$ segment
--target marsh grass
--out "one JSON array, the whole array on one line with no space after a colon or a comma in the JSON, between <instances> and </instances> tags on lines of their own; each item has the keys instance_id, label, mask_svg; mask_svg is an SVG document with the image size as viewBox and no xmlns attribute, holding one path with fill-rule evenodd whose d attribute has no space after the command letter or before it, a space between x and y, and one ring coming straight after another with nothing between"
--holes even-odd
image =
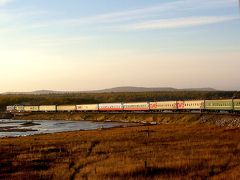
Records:
<instances>
[{"instance_id":1,"label":"marsh grass","mask_svg":"<svg viewBox=\"0 0 240 180\"><path fill-rule=\"evenodd\" d=\"M90 131L74 132L32 136L33 137L10 138L0 139L0 179L80 179L204 179L208 178L217 179L240 179L240 129L229 129L212 126L198 125L162 125L160 126L147 126Z\"/></svg>"}]
</instances>

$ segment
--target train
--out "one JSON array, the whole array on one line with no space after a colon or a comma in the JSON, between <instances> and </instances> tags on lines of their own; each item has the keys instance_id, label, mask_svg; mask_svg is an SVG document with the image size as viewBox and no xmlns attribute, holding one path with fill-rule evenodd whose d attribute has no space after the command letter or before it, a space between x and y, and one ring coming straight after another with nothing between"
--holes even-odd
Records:
<instances>
[{"instance_id":1,"label":"train","mask_svg":"<svg viewBox=\"0 0 240 180\"><path fill-rule=\"evenodd\" d=\"M173 101L167 101L145 102L132 102L122 103L124 102L116 103L110 103L90 104L68 105L42 105L38 106L20 105L11 105L6 107L6 111L11 113L18 112L77 112L196 112L194 111L203 112L221 112L223 111L231 113L240 113L240 99L222 99L220 100L195 100Z\"/></svg>"}]
</instances>

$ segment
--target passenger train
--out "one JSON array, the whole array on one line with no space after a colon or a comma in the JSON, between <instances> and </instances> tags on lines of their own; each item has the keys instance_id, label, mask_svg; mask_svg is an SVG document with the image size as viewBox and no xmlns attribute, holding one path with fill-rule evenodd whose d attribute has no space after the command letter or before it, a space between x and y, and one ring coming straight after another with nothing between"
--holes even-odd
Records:
<instances>
[{"instance_id":1,"label":"passenger train","mask_svg":"<svg viewBox=\"0 0 240 180\"><path fill-rule=\"evenodd\" d=\"M167 111L170 112L190 112L194 111L205 112L222 112L222 111L234 113L240 113L240 99L225 99L223 100L197 100L175 101L168 101L148 102L144 102L122 103L110 103L90 104L68 105L42 105L38 106L20 105L14 105L6 107L6 111L11 113L18 112L111 112L125 112L123 111L134 112L163 112Z\"/></svg>"}]
</instances>

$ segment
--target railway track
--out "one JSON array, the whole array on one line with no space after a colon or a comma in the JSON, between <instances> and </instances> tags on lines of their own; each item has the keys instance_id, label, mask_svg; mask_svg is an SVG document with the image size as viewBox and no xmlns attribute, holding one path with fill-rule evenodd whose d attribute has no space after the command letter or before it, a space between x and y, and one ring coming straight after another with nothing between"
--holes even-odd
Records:
<instances>
[{"instance_id":1,"label":"railway track","mask_svg":"<svg viewBox=\"0 0 240 180\"><path fill-rule=\"evenodd\" d=\"M240 116L240 114L239 112L235 113L231 112L151 112L153 111L148 112L144 111L126 112L127 111L119 112L79 112L73 111L75 112L21 112L13 113L15 112L9 113L15 116L21 116L33 114L56 114L61 113L78 114L165 114L194 114L211 115L225 115Z\"/></svg>"}]
</instances>

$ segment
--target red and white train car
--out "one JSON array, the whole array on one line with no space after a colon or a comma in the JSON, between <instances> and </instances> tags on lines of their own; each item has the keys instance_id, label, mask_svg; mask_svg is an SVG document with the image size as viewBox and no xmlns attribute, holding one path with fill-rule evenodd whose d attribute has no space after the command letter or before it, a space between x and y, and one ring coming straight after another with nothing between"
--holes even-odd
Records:
<instances>
[{"instance_id":1,"label":"red and white train car","mask_svg":"<svg viewBox=\"0 0 240 180\"><path fill-rule=\"evenodd\" d=\"M176 110L177 108L177 101L161 101L157 102L150 102L150 110L164 111L167 110Z\"/></svg>"},{"instance_id":2,"label":"red and white train car","mask_svg":"<svg viewBox=\"0 0 240 180\"><path fill-rule=\"evenodd\" d=\"M187 101L177 101L177 109L182 110L200 110L204 109L204 104L205 104L204 100L189 100Z\"/></svg>"}]
</instances>

